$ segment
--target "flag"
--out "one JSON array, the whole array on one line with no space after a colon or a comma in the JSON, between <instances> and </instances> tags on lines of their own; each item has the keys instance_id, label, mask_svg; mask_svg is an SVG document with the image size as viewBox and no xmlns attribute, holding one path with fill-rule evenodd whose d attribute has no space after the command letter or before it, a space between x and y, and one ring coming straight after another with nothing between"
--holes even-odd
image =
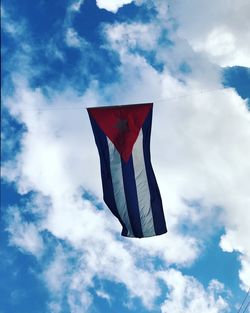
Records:
<instances>
[{"instance_id":1,"label":"flag","mask_svg":"<svg viewBox=\"0 0 250 313\"><path fill-rule=\"evenodd\" d=\"M87 108L100 158L102 182L104 198L104 201L112 212L120 222L122 226L122 235L128 237L135 237L139 238L160 235L167 232L160 193L151 163L150 150L150 143L153 103L105 107Z\"/></svg>"}]
</instances>

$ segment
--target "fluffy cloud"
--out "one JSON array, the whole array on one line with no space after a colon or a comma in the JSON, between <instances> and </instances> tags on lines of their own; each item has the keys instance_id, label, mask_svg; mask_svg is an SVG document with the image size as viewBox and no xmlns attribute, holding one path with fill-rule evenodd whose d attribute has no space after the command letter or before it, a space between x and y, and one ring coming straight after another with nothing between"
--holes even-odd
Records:
<instances>
[{"instance_id":1,"label":"fluffy cloud","mask_svg":"<svg viewBox=\"0 0 250 313\"><path fill-rule=\"evenodd\" d=\"M111 12L116 13L119 9L120 8L129 3L133 2L133 0L97 0L96 2L97 6L101 9L104 9Z\"/></svg>"},{"instance_id":2,"label":"fluffy cloud","mask_svg":"<svg viewBox=\"0 0 250 313\"><path fill-rule=\"evenodd\" d=\"M10 237L10 243L16 246L25 252L32 254L40 258L44 250L44 245L42 237L39 232L35 224L30 222L27 222L22 218L18 208L14 208L9 209L8 216L8 230Z\"/></svg>"},{"instance_id":3,"label":"fluffy cloud","mask_svg":"<svg viewBox=\"0 0 250 313\"><path fill-rule=\"evenodd\" d=\"M167 272L158 274L166 283L170 291L165 301L161 307L161 312L164 313L170 312L175 313L180 313L184 312L191 313L217 313L228 312L228 306L224 299L222 298L222 294L224 287L222 284L215 280L214 280L209 283L208 290L204 290L203 286L195 279L193 277L182 275L181 272L172 269Z\"/></svg>"},{"instance_id":4,"label":"fluffy cloud","mask_svg":"<svg viewBox=\"0 0 250 313\"><path fill-rule=\"evenodd\" d=\"M78 12L79 12L80 9L82 4L83 4L84 0L76 0L75 2L74 0L69 8L69 11Z\"/></svg>"},{"instance_id":5,"label":"fluffy cloud","mask_svg":"<svg viewBox=\"0 0 250 313\"><path fill-rule=\"evenodd\" d=\"M69 259L73 257L70 251L65 252L61 245L58 245L55 250L54 256L50 263L46 267L43 274L43 278L50 291L51 298L49 305L49 310L54 313L61 312L62 303L64 298L66 298L71 312L82 312L83 307L86 313L92 301L92 298L89 292L85 289L88 286L87 281L87 274L84 280L84 275L76 276L73 270L73 264L70 264Z\"/></svg>"},{"instance_id":6,"label":"fluffy cloud","mask_svg":"<svg viewBox=\"0 0 250 313\"><path fill-rule=\"evenodd\" d=\"M176 19L178 26L178 31L179 36L187 40L191 45L195 51L206 53L211 61L223 66L232 66L237 65L250 67L250 47L249 49L250 33L249 31L250 27L249 16L250 4L248 0L232 1L223 0L210 2L204 2L196 0L190 1L174 1L170 6L171 12Z\"/></svg>"},{"instance_id":7,"label":"fluffy cloud","mask_svg":"<svg viewBox=\"0 0 250 313\"><path fill-rule=\"evenodd\" d=\"M249 256L245 255L244 255L240 257L241 261L241 269L239 273L239 276L244 285L241 287L247 291L249 289L250 281L250 260Z\"/></svg>"},{"instance_id":8,"label":"fluffy cloud","mask_svg":"<svg viewBox=\"0 0 250 313\"><path fill-rule=\"evenodd\" d=\"M218 282L212 282L207 291L194 279L172 270L157 277L152 259L158 256L166 267L174 264L180 266L191 265L201 253L204 238L214 232L216 227L225 227L225 233L221 239L221 246L224 251L240 251L242 268L239 274L244 288L249 282L249 215L244 209L250 201L249 194L250 117L244 101L231 89L222 90L219 67L212 64L204 54L203 50L211 57L207 48L196 48L190 32L182 33L185 21L181 14L183 9L179 3L172 8L179 23L178 36L171 27L171 38L176 45L166 47L160 39L169 22L159 27L158 22L163 19L166 6L159 6L156 22L119 24L104 27L107 47L118 54L120 59L120 83L111 83L102 90L96 81L90 82L89 89L80 97L66 86L63 93L53 93L49 99L40 89L32 90L27 83L19 79L15 80L15 94L7 100L7 107L13 117L24 125L26 130L21 139L21 150L13 160L5 164L3 171L5 179L15 182L19 193L25 195L32 190L41 195L39 209L41 215L37 224L26 224L17 216L9 229L14 244L35 255L44 248L39 232L47 231L70 246L73 251L69 253L60 245L44 271L43 276L52 293L51 312L60 312L61 295L68 295L67 300L72 312L78 312L82 306L88 307L93 299L87 289L92 286L95 276L125 285L131 297L139 297L147 308L151 308L160 293L159 279L163 279L171 290L162 308L162 312L222 312L226 310L226 303L218 294ZM85 104L90 106L108 102L115 103L146 102L156 99L152 137L152 158L163 199L169 231L168 235L143 241L118 238L120 227L108 210L97 210L102 196L98 157L87 115L83 108ZM69 19L71 32L66 33L69 45L77 47L80 40L72 27L72 13ZM148 54L153 51L155 58L163 66L160 71L149 62ZM180 66L187 57L191 69L188 75L181 73ZM124 2L109 7L108 3L99 1L98 5L115 12ZM83 197L84 192L97 198L92 202ZM183 234L181 227L187 224L190 232ZM77 264L70 264L71 257L79 260ZM200 92L211 88L213 92ZM179 281L178 285L173 285L175 280Z\"/></svg>"},{"instance_id":9,"label":"fluffy cloud","mask_svg":"<svg viewBox=\"0 0 250 313\"><path fill-rule=\"evenodd\" d=\"M102 298L109 302L110 302L111 298L110 295L105 292L101 290L96 290L96 295L97 293L98 297Z\"/></svg>"},{"instance_id":10,"label":"fluffy cloud","mask_svg":"<svg viewBox=\"0 0 250 313\"><path fill-rule=\"evenodd\" d=\"M19 84L14 98L9 101L9 107L13 115L26 125L27 130L22 139L22 150L13 166L6 168L5 176L15 180L20 193L26 193L32 190L50 198L50 206L40 203L40 211L48 210L40 223L42 229L47 230L57 237L65 240L78 250L81 246L82 261L90 276L89 285L95 275L123 284L128 288L132 297L140 297L145 305L150 307L159 293L158 283L152 275L134 265L137 259L157 256L169 264L187 265L192 263L200 253L200 239L181 235L178 230L180 223L185 220L191 227L198 223L205 233L213 230L213 206L223 206L221 221L229 232L233 218L235 230L231 248L246 254L247 250L241 250L238 240L245 237L248 230L243 228L240 219L236 225L237 213L241 208L239 199L248 199L247 191L243 188L231 196L227 190L231 185L236 191L238 183L243 185L246 172L238 172L239 157L246 171L248 167L245 159L249 144L243 144L248 137L246 131L248 123L244 102L231 91L219 92L215 95L194 95L184 102L177 99L169 105L164 104L155 108L154 125L168 125L163 132L154 126L152 137L153 160L162 193L167 220L170 231L168 235L157 238L150 238L146 241L119 242L114 238L120 228L118 224L113 225L113 217L106 211L96 211L90 203L82 199L83 187L101 197L101 185L99 171L99 162L86 112L79 113L80 103L89 103L84 99L91 94L92 100L94 95L90 91L80 98L69 92L54 98L52 103L45 98L39 90L33 91L23 84ZM196 211L194 207L188 205L183 199L202 199L203 211ZM137 86L141 84L148 89L152 82L152 75L142 75L145 79L135 82ZM162 78L145 63L139 63L142 71L154 73L153 79L157 78L160 83ZM242 264L241 280L246 284L248 278L247 263ZM170 148L163 153L158 148L163 141ZM60 265L53 265L52 270L61 268L62 257L54 261ZM143 87L135 89L135 96L142 97ZM71 291L72 275L67 280L67 290ZM75 110L67 110L70 102L75 104ZM72 305L78 301L76 295L70 298ZM239 210L233 210L232 200ZM86 290L86 300L91 301ZM123 84L131 83L126 78ZM150 290L143 286L152 285ZM221 116L225 118L222 126ZM74 273L77 278L81 273ZM210 218L211 226L207 225ZM118 269L114 264L120 264ZM20 245L16 240L15 244Z\"/></svg>"},{"instance_id":11,"label":"fluffy cloud","mask_svg":"<svg viewBox=\"0 0 250 313\"><path fill-rule=\"evenodd\" d=\"M79 251L81 262L78 267L85 267L84 273L79 272L69 275L61 272L68 266L63 265L66 260L59 252L45 274L45 279L55 293L66 282L68 292L76 292L72 285L73 277L82 277L81 283L87 287L91 285L92 279L96 276L119 283L123 283L127 288L131 297L140 297L145 306L151 307L155 299L159 294L159 286L153 274L136 266L137 261L150 255L153 257L157 255L169 263L189 264L195 259L199 251L197 240L187 237L183 237L179 234L174 235L175 245L171 245L171 238L152 239L146 247L142 245L139 251L134 241L117 240L116 235L120 229L118 223L114 223L114 217L107 211L97 211L89 201L82 199L83 187L101 197L101 182L95 178L100 177L98 160L89 123L86 112L79 113L79 107L69 111L57 109L60 102L60 107L68 105L67 94L54 99L55 103L48 102L39 90L33 92L26 86L20 83L16 96L9 103L11 112L26 125L27 131L22 138L22 152L16 166L5 167L4 176L15 180L20 193L24 194L32 190L45 196L39 200L39 213L43 212L39 221L40 231L44 230L48 231L56 237L65 240L73 247ZM165 245L170 253L161 253L162 245ZM76 96L74 103L82 103L83 98L77 100ZM53 307L60 300L56 299L52 303ZM186 247L186 254L180 254ZM87 270L89 279L85 282ZM54 279L58 274L62 279ZM18 97L19 106L15 105ZM89 141L93 143L91 148ZM149 284L151 288L147 288Z\"/></svg>"},{"instance_id":12,"label":"fluffy cloud","mask_svg":"<svg viewBox=\"0 0 250 313\"><path fill-rule=\"evenodd\" d=\"M68 46L73 47L79 47L81 46L81 42L75 30L71 28L68 28L67 32L66 33L66 37L65 39Z\"/></svg>"},{"instance_id":13,"label":"fluffy cloud","mask_svg":"<svg viewBox=\"0 0 250 313\"><path fill-rule=\"evenodd\" d=\"M236 250L245 255L249 256L250 247L247 239L250 235L249 231L250 215L244 209L250 205L249 188L250 165L248 160L250 153L250 118L246 103L233 90L227 89L222 90L219 80L219 69L215 67L206 59L198 56L196 62L200 69L205 68L207 75L193 71L184 77L185 84L181 83L177 77L170 75L167 67L160 74L148 64L143 55L137 53L133 55L130 49L136 47L143 49L140 37L131 32L132 26L124 24L112 29L105 28L107 35L114 49L119 51L122 62L121 71L124 75L124 80L117 90L118 97L129 103L135 101L142 102L148 99L160 99L155 105L154 125L152 143L153 159L167 214L169 227L173 227L187 218L186 223L191 219L193 225L207 234L216 226L214 220L216 216L217 225L224 225L226 232L222 239L223 247L231 245L230 251ZM249 280L248 271L241 271L241 277L246 287ZM210 86L215 90L206 93L197 91ZM158 50L162 59L162 47L159 43ZM148 25L149 32L153 29L158 29L153 25ZM133 98L128 94L122 91L127 90L132 91ZM144 25L140 26L136 24L137 29L143 29ZM154 35L160 34L159 29ZM178 62L178 57L173 60ZM156 43L158 38L154 37ZM186 46L181 42L182 47Z\"/></svg>"}]
</instances>

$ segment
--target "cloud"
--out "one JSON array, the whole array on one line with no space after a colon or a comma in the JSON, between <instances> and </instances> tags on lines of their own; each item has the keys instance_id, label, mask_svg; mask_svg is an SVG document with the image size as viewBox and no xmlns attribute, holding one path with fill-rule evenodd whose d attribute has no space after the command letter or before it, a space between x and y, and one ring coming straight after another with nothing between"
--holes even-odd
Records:
<instances>
[{"instance_id":1,"label":"cloud","mask_svg":"<svg viewBox=\"0 0 250 313\"><path fill-rule=\"evenodd\" d=\"M97 6L101 9L104 9L111 12L116 13L119 9L125 5L130 3L134 1L132 0L98 0L96 2Z\"/></svg>"},{"instance_id":2,"label":"cloud","mask_svg":"<svg viewBox=\"0 0 250 313\"><path fill-rule=\"evenodd\" d=\"M104 89L98 81L89 79L89 88L80 96L66 84L57 92L48 87L49 98L40 88L30 88L29 77L14 79L15 93L6 100L6 106L12 116L26 127L20 142L21 148L15 157L3 166L3 175L5 179L16 184L18 192L24 196L31 191L40 195L37 224L25 223L17 212L9 229L13 243L22 249L36 255L43 250L43 241L39 232L47 232L64 244L57 245L55 253L44 270L43 277L52 293L50 307L52 312L59 312L64 296L73 313L91 305L92 297L88 288L94 285L94 278L106 279L116 284L124 284L130 298L140 298L145 307L151 309L161 292L159 279L163 279L170 290L162 307L162 312L218 312L226 309L226 302L220 297L221 285L213 280L207 290L195 279L182 275L179 271L171 270L157 277L153 260L158 259L164 267L175 266L191 266L202 252L206 238L220 227L226 230L220 242L223 251L240 251L241 270L239 274L244 288L249 283L249 215L245 208L249 201L248 179L250 172L248 157L250 144L249 112L244 101L231 89L223 89L220 80L220 68L211 63L204 53L195 49L181 32L181 15L178 35L174 34L174 26L169 33L174 45L165 45L160 39L169 23L158 25L167 7L160 6L156 21L145 23L123 23L105 26L103 31L108 49L119 56L119 81L106 84ZM101 104L147 102L155 99L155 103L152 136L152 159L163 199L169 234L143 241L120 238L120 226L108 210L97 209L96 202L100 206L102 195L98 156L88 118L83 106L93 106ZM71 11L64 29L69 46L78 46L79 38L71 23L73 16ZM151 63L148 54L153 51L157 61L162 63L161 71ZM188 74L181 73L180 66L186 60L191 69ZM82 195L90 193L96 200L92 202ZM37 199L32 199L29 206L33 206ZM183 224L189 230L184 233ZM175 279L179 281L179 285L174 284ZM70 246L69 252L64 246Z\"/></svg>"},{"instance_id":3,"label":"cloud","mask_svg":"<svg viewBox=\"0 0 250 313\"><path fill-rule=\"evenodd\" d=\"M145 254L145 258L148 254L153 257L157 256L168 264L175 264L181 266L188 266L192 264L198 257L201 253L202 249L201 241L197 239L190 236L185 236L178 232L175 232L170 225L170 230L166 238L165 236L161 236L157 238L148 238L147 241L133 241L132 243L135 247L135 251L139 247ZM167 218L169 213L166 213Z\"/></svg>"},{"instance_id":4,"label":"cloud","mask_svg":"<svg viewBox=\"0 0 250 313\"><path fill-rule=\"evenodd\" d=\"M149 23L145 24L137 22L132 23L117 23L111 28L109 24L105 25L103 30L108 39L108 43L112 44L112 48L117 51L119 51L120 56L122 57L124 53L128 50L133 51L131 50L141 49L145 51L154 51L156 46L158 45L158 41L161 34L161 28L154 23Z\"/></svg>"},{"instance_id":5,"label":"cloud","mask_svg":"<svg viewBox=\"0 0 250 313\"><path fill-rule=\"evenodd\" d=\"M78 36L75 30L71 28L69 28L67 29L66 38L66 42L68 46L73 47L80 47L81 45L81 41Z\"/></svg>"},{"instance_id":6,"label":"cloud","mask_svg":"<svg viewBox=\"0 0 250 313\"><path fill-rule=\"evenodd\" d=\"M73 233L73 229L66 226L68 235L62 231L64 237L56 232L55 225L50 225L49 231L69 244L71 248L71 251L61 246L57 248L55 253L54 258L45 271L43 277L51 291L52 303L60 303L66 294L69 305L73 308L78 302L79 308L86 308L92 303L92 297L87 289L94 286L94 278L103 279L110 281L116 284L123 284L127 289L129 293L129 297L139 297L146 307L150 308L159 292L159 287L153 274L136 266L132 251L130 251L129 245L116 239L108 229L103 228L108 222L103 213L101 213L103 216L100 220L93 207L91 217L86 206L82 208L82 215L77 217L81 220L82 228L77 231L77 238ZM78 228L77 221L72 211L71 217L74 221L73 227ZM109 300L106 295L105 290L96 294ZM85 221L92 225L88 228ZM92 220L96 226L93 228ZM79 305L79 296L81 300ZM148 288L149 284L152 288Z\"/></svg>"},{"instance_id":7,"label":"cloud","mask_svg":"<svg viewBox=\"0 0 250 313\"><path fill-rule=\"evenodd\" d=\"M24 20L23 19L17 23L13 21L7 9L6 11L5 9L1 4L1 11L2 27L3 31L9 35L13 37L20 36L26 31L27 31L27 26Z\"/></svg>"},{"instance_id":8,"label":"cloud","mask_svg":"<svg viewBox=\"0 0 250 313\"><path fill-rule=\"evenodd\" d=\"M63 304L64 298L66 298L71 312L82 312L83 307L86 313L92 301L92 298L88 291L84 288L87 288L86 279L84 282L84 278L81 274L81 277L76 277L74 272L72 270L74 264L70 264L69 260L70 256L72 258L70 251L65 251L62 246L63 245L58 245L55 250L54 257L45 269L42 276L44 280L50 291L50 301L48 305L51 312L55 313L60 312Z\"/></svg>"},{"instance_id":9,"label":"cloud","mask_svg":"<svg viewBox=\"0 0 250 313\"><path fill-rule=\"evenodd\" d=\"M240 181L245 178L245 173L239 173L237 165L234 170L233 164L237 164L240 156L243 166L245 154L238 149L247 149L248 145L237 145L247 139L245 116L244 102L231 91L206 96L193 96L184 104L179 100L175 101L175 105L163 105L155 108L154 125L167 125L166 131L162 132L154 126L152 137L153 160L161 190L170 233L166 236L150 239L146 242L135 241L131 242L118 242L115 236L119 231L119 225L107 211L97 211L89 202L82 199L82 187L94 193L101 198L101 182L96 179L99 175L98 158L86 112L79 113L78 104L84 103L88 93L82 97L78 97L71 92L58 95L51 103L39 90L33 91L19 82L15 97L7 102L12 114L26 125L26 130L22 140L22 150L11 169L4 172L5 177L15 180L20 193L26 193L33 190L49 198L51 203L44 217L40 222L43 229L48 231L56 237L68 241L73 248L82 250L81 264L88 270L89 280L83 284L88 286L95 276L124 284L132 297L140 297L146 307L150 307L159 294L159 286L153 275L135 265L136 260L157 256L169 264L191 265L200 253L201 238L181 235L177 229L184 218L191 226L200 223L210 230L207 221L214 206L220 204L223 208L224 218L220 221L230 229L229 212L235 220L238 211L231 211L231 195L226 198L223 196L231 181L235 190ZM206 211L197 212L182 200L185 199L202 199ZM135 96L142 96L143 88L148 89L151 84L152 75L141 75L146 79L140 80L141 90L134 91ZM240 209L237 199L248 198L247 190L242 189L233 194L233 198ZM70 275L67 281L67 290L70 295L73 277L83 277L79 272ZM146 64L139 63L142 71L155 73L153 78L162 78ZM241 228L241 224L237 224L236 236L245 236L247 230ZM165 142L166 146L171 147L163 155L158 148L161 142ZM62 268L60 256L57 265L53 265L53 270ZM76 105L76 110L67 110L69 102ZM67 301L77 302L78 296L74 295ZM246 283L246 271L241 273L241 279ZM233 249L240 249L238 243L233 243ZM220 116L224 116L224 125L220 123ZM232 153L236 144L238 153ZM39 210L44 211L42 202ZM197 133L198 124L202 126ZM132 66L139 66L135 61ZM226 121L227 114L231 121ZM223 155L230 155L229 160ZM150 290L145 286L152 285ZM131 83L126 79L123 83ZM139 82L133 81L139 87ZM213 228L213 223L211 218L211 228ZM220 107L215 105L220 102ZM115 264L120 264L118 269Z\"/></svg>"},{"instance_id":10,"label":"cloud","mask_svg":"<svg viewBox=\"0 0 250 313\"><path fill-rule=\"evenodd\" d=\"M223 0L204 3L197 0L193 0L188 2L178 1L173 2L170 6L171 12L175 18L178 25L177 33L182 38L186 39L195 51L207 54L211 61L222 66L232 66L236 65L250 67L250 50L249 46L250 36L249 31L250 25L248 13L250 9L250 4L248 0L242 0L235 2L231 2L228 6L228 1ZM196 18L193 17L195 13Z\"/></svg>"},{"instance_id":11,"label":"cloud","mask_svg":"<svg viewBox=\"0 0 250 313\"><path fill-rule=\"evenodd\" d=\"M75 293L78 289L72 285L76 278L80 280L77 285L80 289L80 283L90 287L95 276L125 285L129 292L130 297L140 297L146 307L152 307L155 299L159 294L160 290L154 274L136 265L138 259L158 256L170 263L189 264L196 258L199 251L198 242L194 239L177 234L171 238L154 239L148 242L148 246L138 245L134 242L116 240L116 236L120 230L118 222L114 223L114 217L107 211L97 211L89 201L82 199L83 187L101 198L101 181L96 179L99 175L98 158L86 112L79 113L78 104L83 103L88 94L80 98L67 92L63 95L58 95L52 102L44 97L40 90L32 91L23 82L18 82L15 97L8 102L12 114L26 125L26 130L21 141L22 151L18 158L16 165L5 168L4 175L8 179L16 181L19 192L24 194L32 190L43 196L39 201L39 212L41 217L39 221L40 229L48 231L56 237L66 241L80 253L78 269L84 268L84 270L69 272L64 270L71 267L66 256L62 257L62 252L57 253L54 260L45 272L45 279L52 290L57 293L67 289L67 294ZM61 110L56 108L69 107L69 100L77 105L76 110ZM161 253L162 244L167 246L169 253ZM74 303L78 301L77 296L72 296L68 301ZM61 300L56 299L51 302L53 306ZM186 249L186 253L179 254ZM176 242L172 246L172 240ZM90 168L89 164L93 164ZM151 288L147 288L149 284Z\"/></svg>"},{"instance_id":12,"label":"cloud","mask_svg":"<svg viewBox=\"0 0 250 313\"><path fill-rule=\"evenodd\" d=\"M186 276L176 270L172 269L166 272L159 273L159 275L165 282L170 290L169 294L167 294L167 298L164 302L161 307L161 312L164 313L170 312L175 313L180 313L184 312L191 313L217 313L228 312L229 308L222 296L224 287L221 283L215 280L210 281L207 292L204 288L196 279L190 276Z\"/></svg>"},{"instance_id":13,"label":"cloud","mask_svg":"<svg viewBox=\"0 0 250 313\"><path fill-rule=\"evenodd\" d=\"M69 10L75 12L79 12L82 4L84 3L84 0L76 0L75 2L74 0L69 8Z\"/></svg>"},{"instance_id":14,"label":"cloud","mask_svg":"<svg viewBox=\"0 0 250 313\"><path fill-rule=\"evenodd\" d=\"M67 263L67 259L63 252L63 249L59 246L55 249L55 254L54 259L52 259L50 263L44 272L44 278L46 282L46 283L51 291L56 294L57 293L61 290L62 286L66 283L68 268Z\"/></svg>"},{"instance_id":15,"label":"cloud","mask_svg":"<svg viewBox=\"0 0 250 313\"><path fill-rule=\"evenodd\" d=\"M96 290L96 292L97 296L104 299L110 303L111 299L110 295L102 290Z\"/></svg>"},{"instance_id":16,"label":"cloud","mask_svg":"<svg viewBox=\"0 0 250 313\"><path fill-rule=\"evenodd\" d=\"M18 208L9 208L8 215L8 226L7 230L10 236L9 240L11 244L16 246L27 253L29 253L39 257L41 256L44 250L44 245L42 237L40 234L38 229L34 223L29 223L24 220L18 210Z\"/></svg>"},{"instance_id":17,"label":"cloud","mask_svg":"<svg viewBox=\"0 0 250 313\"><path fill-rule=\"evenodd\" d=\"M239 276L242 282L243 282L242 287L244 289L247 291L248 291L250 283L250 260L249 256L245 255L243 255L240 257L241 263L241 268L239 272Z\"/></svg>"},{"instance_id":18,"label":"cloud","mask_svg":"<svg viewBox=\"0 0 250 313\"><path fill-rule=\"evenodd\" d=\"M160 74L145 60L145 56L130 48L143 47L140 43L140 38L130 32L132 25L122 24L112 29L106 28L107 35L113 48L119 51L122 62L120 70L123 74L123 79L114 93L117 97L115 103L119 98L126 102L142 102L157 98L161 101L156 102L153 127L152 142L153 161L163 197L169 227L177 226L182 221L190 224L204 232L204 227L209 234L215 226L225 227L225 234L222 238L225 245L231 246L230 251L234 250L249 256L249 244L246 239L250 236L249 230L250 216L244 209L249 206L249 186L250 166L248 160L250 153L250 116L245 102L231 89L222 89L219 79L220 68L215 67L205 58L197 56L197 60L192 62L192 71L187 75L183 77L184 83L179 80L177 75L171 75L167 67ZM198 203L202 210L196 210L194 206L187 204L191 201ZM202 92L198 90L211 86L215 90L211 92ZM249 278L245 270L246 275L240 274L246 287ZM162 57L162 47L160 43L157 49ZM176 42L183 48L185 49L185 43ZM196 73L196 64L201 71ZM149 29L153 29L154 25L148 25ZM202 67L205 71L206 75L202 75ZM130 94L122 92L130 89ZM216 225L213 220L217 214ZM172 59L178 62L178 56Z\"/></svg>"},{"instance_id":19,"label":"cloud","mask_svg":"<svg viewBox=\"0 0 250 313\"><path fill-rule=\"evenodd\" d=\"M140 297L145 305L150 307L160 291L154 276L143 269L138 268L129 244L116 239L116 235L119 231L118 222L114 224L114 219L108 211L97 211L90 202L82 199L82 185L88 190L94 191L101 196L101 190L100 181L95 180L99 175L98 159L94 145L90 147L89 143L93 139L86 113L79 114L79 110L67 111L58 110L56 115L54 109L50 110L49 104L39 90L33 92L22 84L16 95L19 99L20 108L13 102L13 114L17 116L26 124L27 130L22 139L22 156L19 160L23 165L17 171L15 180L20 193L24 194L32 190L44 196L49 197L50 204L40 201L39 208L40 212L45 212L39 221L41 229L48 231L56 237L66 241L75 249L80 250L80 258L79 271L68 273L63 272L67 262L67 257L62 257L60 252L55 256L55 260L49 267L45 273L45 279L50 287L56 294L59 289L62 293L61 285L66 285L66 289L69 296L68 300L72 307L78 302L78 291L83 283L86 287L92 284L92 280L95 276L124 284L127 288L131 297ZM68 103L66 97L60 97L55 101L61 105ZM25 106L24 110L19 111L23 103ZM8 176L8 168L4 174ZM82 98L77 100L82 104ZM90 166L95 158L95 164ZM79 172L79 165L83 170ZM151 284L150 290L146 287ZM80 137L75 137L76 133ZM82 298L85 293L81 293Z\"/></svg>"}]
</instances>

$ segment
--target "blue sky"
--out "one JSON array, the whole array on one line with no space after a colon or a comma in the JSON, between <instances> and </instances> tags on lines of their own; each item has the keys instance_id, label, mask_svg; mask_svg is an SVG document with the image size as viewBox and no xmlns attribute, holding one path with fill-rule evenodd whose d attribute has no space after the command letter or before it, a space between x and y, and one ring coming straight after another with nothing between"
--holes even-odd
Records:
<instances>
[{"instance_id":1,"label":"blue sky","mask_svg":"<svg viewBox=\"0 0 250 313\"><path fill-rule=\"evenodd\" d=\"M250 163L250 127L249 102L250 95L249 0L230 2L223 0L202 3L198 1L91 0L49 1L2 1L1 11L2 25L2 123L1 250L0 312L26 313L133 312L210 313L237 312L250 284L250 201L249 192ZM120 237L120 226L102 202L102 193L98 156L85 107L92 106L150 102L155 102L151 146L152 160L163 201L168 230L166 235L140 240Z\"/></svg>"}]
</instances>

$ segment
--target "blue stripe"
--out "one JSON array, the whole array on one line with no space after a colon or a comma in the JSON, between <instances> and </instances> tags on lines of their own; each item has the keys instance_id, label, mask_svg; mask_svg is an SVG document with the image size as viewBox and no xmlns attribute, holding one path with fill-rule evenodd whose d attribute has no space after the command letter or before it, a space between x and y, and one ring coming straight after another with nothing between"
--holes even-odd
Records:
<instances>
[{"instance_id":1,"label":"blue stripe","mask_svg":"<svg viewBox=\"0 0 250 313\"><path fill-rule=\"evenodd\" d=\"M121 157L122 171L123 175L124 189L127 205L128 214L130 219L131 226L135 237L142 238L143 236L140 217L138 201L136 185L134 170L133 161L132 156L131 156L128 161L129 162L125 162Z\"/></svg>"},{"instance_id":2,"label":"blue stripe","mask_svg":"<svg viewBox=\"0 0 250 313\"><path fill-rule=\"evenodd\" d=\"M128 231L119 214L117 208L115 200L113 187L110 166L109 151L107 139L106 135L104 134L90 114L89 115L95 139L96 144L98 149L100 158L101 172L103 192L103 197L104 201L114 215L117 217L123 228L121 234L127 237Z\"/></svg>"},{"instance_id":3,"label":"blue stripe","mask_svg":"<svg viewBox=\"0 0 250 313\"><path fill-rule=\"evenodd\" d=\"M160 192L157 183L153 170L151 162L150 147L151 126L152 122L152 109L148 115L144 123L142 128L143 132L143 146L144 158L147 176L150 193L151 199L151 206L154 224L155 231L156 235L159 235L167 232L162 203Z\"/></svg>"}]
</instances>

